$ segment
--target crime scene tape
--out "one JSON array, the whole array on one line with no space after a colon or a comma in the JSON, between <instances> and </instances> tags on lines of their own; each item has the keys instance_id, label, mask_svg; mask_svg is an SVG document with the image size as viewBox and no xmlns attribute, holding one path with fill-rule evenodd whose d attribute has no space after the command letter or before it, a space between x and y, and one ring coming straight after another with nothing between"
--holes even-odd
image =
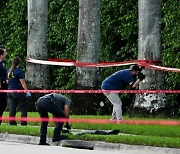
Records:
<instances>
[{"instance_id":1,"label":"crime scene tape","mask_svg":"<svg viewBox=\"0 0 180 154\"><path fill-rule=\"evenodd\" d=\"M67 60L57 59L53 59L49 58L48 61L57 62L74 62L74 66L81 67L107 67L118 66L129 65L136 64L137 62L137 60L126 61L122 62L104 62L96 63L84 62L80 62L73 60Z\"/></svg>"},{"instance_id":2,"label":"crime scene tape","mask_svg":"<svg viewBox=\"0 0 180 154\"><path fill-rule=\"evenodd\" d=\"M29 117L25 118L21 117L0 117L0 120L7 121L18 121L35 122L62 122L79 123L97 124L114 124L109 121L109 119L92 119L74 118L68 118L70 119L64 118L54 118L56 117L51 118L47 118ZM136 120L132 119L134 120L123 120L116 124L135 124L140 125L138 124L145 125L165 125L178 126L180 125L180 121L172 120Z\"/></svg>"},{"instance_id":3,"label":"crime scene tape","mask_svg":"<svg viewBox=\"0 0 180 154\"><path fill-rule=\"evenodd\" d=\"M26 61L29 62L37 64L50 65L66 66L74 66L74 62L59 62L53 61L49 62L51 61L40 60L29 58L27 58Z\"/></svg>"},{"instance_id":4,"label":"crime scene tape","mask_svg":"<svg viewBox=\"0 0 180 154\"><path fill-rule=\"evenodd\" d=\"M147 62L140 61L139 63L140 65L145 67L146 68L152 69L153 70L162 71L175 72L180 73L180 69L174 68L164 67L150 64L145 63Z\"/></svg>"},{"instance_id":5,"label":"crime scene tape","mask_svg":"<svg viewBox=\"0 0 180 154\"><path fill-rule=\"evenodd\" d=\"M109 62L97 63L81 62L77 62L73 60L56 60L56 61L52 59L51 59L47 61L43 60L39 60L30 58L27 58L26 61L32 63L39 64L52 65L67 66L88 67L105 67L118 66L129 65L138 63L138 61L136 60L121 62Z\"/></svg>"},{"instance_id":6,"label":"crime scene tape","mask_svg":"<svg viewBox=\"0 0 180 154\"><path fill-rule=\"evenodd\" d=\"M67 93L71 94L69 93L83 94L87 93L89 94L93 93L91 94L109 93L124 93L128 94L126 93L137 94L154 94L158 93L165 94L175 94L180 93L180 90L0 90L0 93L24 93L28 92L33 93Z\"/></svg>"},{"instance_id":7,"label":"crime scene tape","mask_svg":"<svg viewBox=\"0 0 180 154\"><path fill-rule=\"evenodd\" d=\"M167 71L176 72L180 72L180 69L175 68L171 68L158 66L161 62L157 61L145 60L135 60L120 62L107 62L93 63L81 62L77 62L74 60L68 60L50 59L47 61L29 58L28 57L27 62L38 64L49 65L65 66L86 67L103 67L122 66L127 65L138 64L147 68L155 70ZM166 94L164 93L170 94L174 94L180 93L180 90L0 90L0 93L24 93L28 92L33 93L84 93L94 93L98 94L103 93L127 93L140 94L153 93L151 94L157 93L161 93ZM29 117L25 118L19 117L0 117L0 120L4 120L8 121L13 120L17 121L38 122L62 122L81 123L102 124L106 124L110 123L110 121L106 119L87 119L69 118L71 119L63 118L41 118ZM168 120L124 120L119 123L120 124L132 124L153 125L171 125L178 126L180 125L180 121Z\"/></svg>"},{"instance_id":8,"label":"crime scene tape","mask_svg":"<svg viewBox=\"0 0 180 154\"><path fill-rule=\"evenodd\" d=\"M180 72L180 69L174 68L172 68L159 66L156 65L161 65L162 63L161 61L153 60L135 60L119 62L101 62L97 64L81 62L77 62L74 60L69 60L55 59L49 58L48 61L57 62L70 62L74 63L75 66L80 66L97 67L105 67L120 66L136 64L138 64L147 68L155 70L164 71L176 72Z\"/></svg>"},{"instance_id":9,"label":"crime scene tape","mask_svg":"<svg viewBox=\"0 0 180 154\"><path fill-rule=\"evenodd\" d=\"M162 63L162 61L154 60L134 60L119 62L105 62L93 63L83 62L79 62L75 60L58 59L54 58L48 58L48 61L59 62L71 62L76 63L80 64L78 63L85 65L87 65L92 64L90 65L94 64L94 66L98 66L99 64L102 65L109 65L113 64L111 65L119 64L134 63L134 64L136 63L143 62L156 65L161 65Z\"/></svg>"},{"instance_id":10,"label":"crime scene tape","mask_svg":"<svg viewBox=\"0 0 180 154\"><path fill-rule=\"evenodd\" d=\"M138 64L145 67L146 68L154 70L163 71L176 72L180 73L180 69L176 68L164 67L156 65L153 64L158 64L162 63L160 61L152 60L135 60L120 62L103 62L97 63L81 62L77 62L74 60L66 60L50 59L47 61L43 60L39 60L30 58L27 58L27 62L38 64L50 65L67 66L84 67L107 67L122 66L129 65Z\"/></svg>"},{"instance_id":11,"label":"crime scene tape","mask_svg":"<svg viewBox=\"0 0 180 154\"><path fill-rule=\"evenodd\" d=\"M21 117L0 117L0 120L7 121L18 121L35 122L63 122L78 123L82 123L99 124L114 124L110 122L109 119L91 119L73 118L68 119L66 118L58 118L52 117L54 118L45 118L29 117L25 118ZM172 120L136 120L132 119L134 120L123 120L117 124L135 124L140 125L138 124L145 125L165 125L178 126L180 125L180 121Z\"/></svg>"}]
</instances>

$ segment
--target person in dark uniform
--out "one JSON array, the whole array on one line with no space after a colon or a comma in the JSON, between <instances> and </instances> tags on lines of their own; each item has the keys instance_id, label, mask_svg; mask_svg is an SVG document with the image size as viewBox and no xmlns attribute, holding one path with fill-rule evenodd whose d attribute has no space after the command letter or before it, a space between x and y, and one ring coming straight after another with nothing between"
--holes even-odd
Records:
<instances>
[{"instance_id":1,"label":"person in dark uniform","mask_svg":"<svg viewBox=\"0 0 180 154\"><path fill-rule=\"evenodd\" d=\"M7 50L3 47L0 46L0 90L7 90L7 71L3 62L4 61L7 54ZM7 105L7 94L5 93L0 93L0 117L2 117L4 111ZM2 121L3 120L0 120L0 125Z\"/></svg>"},{"instance_id":2,"label":"person in dark uniform","mask_svg":"<svg viewBox=\"0 0 180 154\"><path fill-rule=\"evenodd\" d=\"M70 109L72 105L72 101L66 97L60 94L54 93L50 93L52 94L47 94L39 98L36 103L36 108L39 113L41 118L48 118L48 112L52 114L54 118L69 118L69 115ZM52 142L56 142L67 138L66 136L60 135L61 133L64 122L56 122L55 125L56 125L53 133ZM46 121L42 121L41 125L40 134L40 140L39 145L50 145L46 142L47 136L46 138L47 132L47 128L48 122ZM70 126L68 122L67 121L65 127L69 129L70 129Z\"/></svg>"},{"instance_id":3,"label":"person in dark uniform","mask_svg":"<svg viewBox=\"0 0 180 154\"><path fill-rule=\"evenodd\" d=\"M21 69L19 68L21 61L19 57L14 57L12 61L12 65L8 72L8 90L27 90L26 82L25 82L23 73ZM21 117L27 118L27 101L26 101L28 96L32 96L31 95L30 93L8 93L8 98L10 110L9 115L11 117L15 117L17 108L18 105L21 112ZM10 125L17 125L16 121L12 120L10 120ZM21 121L21 125L26 126L27 124L27 122L25 121Z\"/></svg>"}]
</instances>

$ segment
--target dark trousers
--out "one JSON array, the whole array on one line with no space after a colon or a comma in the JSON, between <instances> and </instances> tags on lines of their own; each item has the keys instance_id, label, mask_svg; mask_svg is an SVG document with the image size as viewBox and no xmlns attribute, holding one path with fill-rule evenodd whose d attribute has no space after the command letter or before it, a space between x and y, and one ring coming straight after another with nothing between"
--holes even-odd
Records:
<instances>
[{"instance_id":1,"label":"dark trousers","mask_svg":"<svg viewBox=\"0 0 180 154\"><path fill-rule=\"evenodd\" d=\"M43 99L38 100L38 102L36 102L36 106L37 110L39 113L41 118L49 118L48 116L48 112L52 114L53 114L54 117L59 118L64 118L66 117L63 110L60 108L54 103L52 103L50 99L46 98L41 98ZM40 143L46 143L47 129L48 122L43 122L41 123L40 136ZM60 134L62 130L63 124L63 122L56 122L55 125L56 125L54 129L53 136L53 140L55 140L59 138L60 138Z\"/></svg>"},{"instance_id":2,"label":"dark trousers","mask_svg":"<svg viewBox=\"0 0 180 154\"><path fill-rule=\"evenodd\" d=\"M5 93L0 93L0 117L2 117L3 113L6 108L7 104L7 94ZM0 120L0 125L2 121L3 120Z\"/></svg>"},{"instance_id":3,"label":"dark trousers","mask_svg":"<svg viewBox=\"0 0 180 154\"><path fill-rule=\"evenodd\" d=\"M17 109L18 106L21 112L21 117L25 117L26 119L27 115L27 106L26 97L25 93L10 93L8 94L9 108L9 116L11 117L15 117ZM25 121L21 121L21 125L27 125L27 122ZM13 120L10 120L10 124L15 124L17 123Z\"/></svg>"}]
</instances>

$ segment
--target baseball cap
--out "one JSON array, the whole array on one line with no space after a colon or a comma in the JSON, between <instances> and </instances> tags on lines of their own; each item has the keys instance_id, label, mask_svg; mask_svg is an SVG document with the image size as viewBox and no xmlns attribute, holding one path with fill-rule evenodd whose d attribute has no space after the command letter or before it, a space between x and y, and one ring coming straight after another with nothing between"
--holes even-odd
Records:
<instances>
[{"instance_id":1,"label":"baseball cap","mask_svg":"<svg viewBox=\"0 0 180 154\"><path fill-rule=\"evenodd\" d=\"M133 71L132 70L136 71L140 71L140 69L138 65L136 63L135 65L131 65L129 69L129 70Z\"/></svg>"}]
</instances>

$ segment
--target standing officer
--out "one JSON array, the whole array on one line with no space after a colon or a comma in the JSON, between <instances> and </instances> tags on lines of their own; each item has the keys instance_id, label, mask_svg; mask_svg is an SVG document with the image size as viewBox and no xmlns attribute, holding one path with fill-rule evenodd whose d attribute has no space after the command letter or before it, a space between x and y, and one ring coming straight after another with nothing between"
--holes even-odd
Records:
<instances>
[{"instance_id":1,"label":"standing officer","mask_svg":"<svg viewBox=\"0 0 180 154\"><path fill-rule=\"evenodd\" d=\"M142 73L141 72L142 68L137 65L131 65L129 69L121 70L116 72L107 78L102 82L101 89L104 90L124 90L129 84L132 88L136 88L138 86L139 82L145 79L145 75ZM111 122L115 122L120 123L123 118L122 117L122 102L120 98L118 93L104 93L109 100L113 105L113 109Z\"/></svg>"},{"instance_id":2,"label":"standing officer","mask_svg":"<svg viewBox=\"0 0 180 154\"><path fill-rule=\"evenodd\" d=\"M26 82L25 82L22 70L19 68L21 61L19 57L14 57L12 61L12 65L10 69L9 68L8 77L8 90L27 90ZM10 108L9 112L9 116L11 117L15 117L17 108L18 105L21 111L21 117L27 118L27 102L26 100L28 96L32 96L31 95L28 91L28 93L8 93L9 107ZM15 120L10 120L10 125L17 125L17 124ZM26 126L27 124L27 122L22 120L21 123L22 126Z\"/></svg>"},{"instance_id":3,"label":"standing officer","mask_svg":"<svg viewBox=\"0 0 180 154\"><path fill-rule=\"evenodd\" d=\"M0 90L7 90L7 71L3 62L4 61L7 54L7 50L3 47L0 46ZM7 105L7 94L5 93L0 93L0 117L2 117L4 111ZM0 125L2 121L3 120L0 120Z\"/></svg>"},{"instance_id":4,"label":"standing officer","mask_svg":"<svg viewBox=\"0 0 180 154\"><path fill-rule=\"evenodd\" d=\"M39 113L41 118L48 118L48 112L52 114L55 118L69 118L69 115L70 109L72 105L72 101L66 97L60 94L54 93L50 93L52 94L47 94L39 98L37 102L36 103L36 108ZM64 123L62 122L58 122L54 123L56 124L53 134L52 142L56 142L67 138L66 136L60 135ZM50 145L47 143L46 142L47 128L48 122L46 121L42 121L41 125L40 134L40 140L39 145ZM66 128L68 128L70 129L69 123L67 121L66 123Z\"/></svg>"}]
</instances>

